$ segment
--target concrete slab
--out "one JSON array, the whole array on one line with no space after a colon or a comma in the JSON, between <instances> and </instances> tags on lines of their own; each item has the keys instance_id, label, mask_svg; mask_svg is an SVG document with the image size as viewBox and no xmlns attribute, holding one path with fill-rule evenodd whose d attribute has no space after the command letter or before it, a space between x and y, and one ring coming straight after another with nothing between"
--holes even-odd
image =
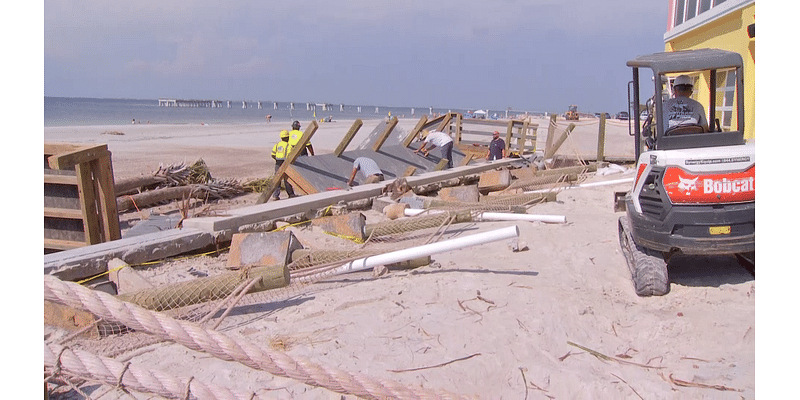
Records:
<instances>
[{"instance_id":1,"label":"concrete slab","mask_svg":"<svg viewBox=\"0 0 800 400\"><path fill-rule=\"evenodd\" d=\"M228 261L228 267L236 267L250 265L266 266L269 265L287 265L290 259L291 253L295 250L304 248L298 239L290 231L280 231L278 232L261 232L236 234L232 237Z\"/></svg>"},{"instance_id":2,"label":"concrete slab","mask_svg":"<svg viewBox=\"0 0 800 400\"><path fill-rule=\"evenodd\" d=\"M216 240L215 235L209 231L187 228L183 228L142 235L48 254L44 256L44 273L53 275L62 280L72 281L82 279L106 272L108 262L115 258L119 258L129 264L137 264L152 260L170 257L190 251L200 249L214 244Z\"/></svg>"}]
</instances>

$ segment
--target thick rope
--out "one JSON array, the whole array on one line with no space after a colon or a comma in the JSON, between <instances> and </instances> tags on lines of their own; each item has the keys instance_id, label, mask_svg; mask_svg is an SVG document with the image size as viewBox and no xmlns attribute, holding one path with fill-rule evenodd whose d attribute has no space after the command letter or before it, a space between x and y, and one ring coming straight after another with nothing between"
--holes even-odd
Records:
<instances>
[{"instance_id":1,"label":"thick rope","mask_svg":"<svg viewBox=\"0 0 800 400\"><path fill-rule=\"evenodd\" d=\"M229 399L233 400L258 398L255 393L235 390L209 383L203 383L190 378L174 376L158 370L150 370L127 363L123 363L107 357L101 357L85 351L73 350L54 344L44 344L44 364L46 368L59 369L59 373L74 376L93 381L99 381L114 387L146 393L155 394L169 398L183 398L188 390L194 398L211 400L220 399Z\"/></svg>"},{"instance_id":2,"label":"thick rope","mask_svg":"<svg viewBox=\"0 0 800 400\"><path fill-rule=\"evenodd\" d=\"M71 282L64 282L51 275L44 275L44 299L75 308L85 310L109 321L115 321L137 331L146 332L177 343L197 351L203 351L223 360L238 362L248 367L297 380L309 385L324 387L335 392L353 395L368 399L453 399L465 397L442 391L410 387L393 381L375 379L360 375L355 375L327 366L319 365L305 358L292 358L285 353L262 347L243 338L233 335L205 329L194 323L176 320L160 313L147 310L133 304L124 302L107 293L91 290Z\"/></svg>"}]
</instances>

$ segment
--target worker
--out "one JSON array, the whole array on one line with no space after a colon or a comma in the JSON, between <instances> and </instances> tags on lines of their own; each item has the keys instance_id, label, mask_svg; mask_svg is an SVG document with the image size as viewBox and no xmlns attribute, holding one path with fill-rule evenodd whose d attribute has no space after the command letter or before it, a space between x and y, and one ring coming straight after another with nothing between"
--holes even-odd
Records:
<instances>
[{"instance_id":1,"label":"worker","mask_svg":"<svg viewBox=\"0 0 800 400\"><path fill-rule=\"evenodd\" d=\"M366 178L365 180L365 184L369 184L384 181L384 176L382 171L375 161L366 157L359 157L354 160L352 172L350 178L347 183L348 186L352 186L356 175L358 171L362 171Z\"/></svg>"},{"instance_id":2,"label":"worker","mask_svg":"<svg viewBox=\"0 0 800 400\"><path fill-rule=\"evenodd\" d=\"M500 138L500 135L498 131L494 131L492 140L489 145L489 150L486 157L489 161L505 158L505 144L504 140Z\"/></svg>"},{"instance_id":3,"label":"worker","mask_svg":"<svg viewBox=\"0 0 800 400\"><path fill-rule=\"evenodd\" d=\"M289 132L289 145L293 147L297 145L302 137L304 133L300 130L301 126L299 121L294 121L292 124L292 131ZM314 151L313 147L309 141L301 151L300 155L309 155L314 156Z\"/></svg>"},{"instance_id":4,"label":"worker","mask_svg":"<svg viewBox=\"0 0 800 400\"><path fill-rule=\"evenodd\" d=\"M673 97L664 101L663 108L664 119L663 120L665 131L676 126L688 124L697 124L703 127L704 132L708 132L709 128L703 105L690 97L693 91L693 80L687 75L681 75L676 77L673 83Z\"/></svg>"},{"instance_id":5,"label":"worker","mask_svg":"<svg viewBox=\"0 0 800 400\"><path fill-rule=\"evenodd\" d=\"M271 156L275 161L275 173L277 173L281 166L289 155L292 146L289 143L290 133L283 129L280 133L280 140L272 148ZM294 192L293 188L288 179L288 176L284 173L282 181L288 196L291 198L297 197ZM281 186L280 181L272 194L273 200L279 200L280 198Z\"/></svg>"},{"instance_id":6,"label":"worker","mask_svg":"<svg viewBox=\"0 0 800 400\"><path fill-rule=\"evenodd\" d=\"M453 144L453 140L447 133L439 131L423 131L423 133L420 137L420 140L423 140L422 146L413 152L418 153L423 152L427 158L429 151L437 147L441 147L441 157L448 160L446 168L452 168L453 166L452 154Z\"/></svg>"}]
</instances>

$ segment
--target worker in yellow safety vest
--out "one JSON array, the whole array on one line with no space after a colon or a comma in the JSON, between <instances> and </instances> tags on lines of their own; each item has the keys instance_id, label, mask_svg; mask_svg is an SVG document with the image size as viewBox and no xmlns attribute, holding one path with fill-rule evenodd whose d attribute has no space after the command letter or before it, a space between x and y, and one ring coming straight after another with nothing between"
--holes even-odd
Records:
<instances>
[{"instance_id":1,"label":"worker in yellow safety vest","mask_svg":"<svg viewBox=\"0 0 800 400\"><path fill-rule=\"evenodd\" d=\"M298 144L304 133L300 129L301 126L299 121L294 121L292 124L292 130L289 134L289 138L288 142L290 146L294 147ZM314 151L313 147L309 141L299 155L309 155L314 156Z\"/></svg>"},{"instance_id":2,"label":"worker in yellow safety vest","mask_svg":"<svg viewBox=\"0 0 800 400\"><path fill-rule=\"evenodd\" d=\"M280 133L281 140L274 145L272 149L271 156L275 161L275 172L277 172L288 156L292 147L289 143L290 137L290 133L283 129ZM282 180L289 198L296 197L292 186L289 182L288 177L285 173ZM281 186L279 182L272 196L275 201L280 199Z\"/></svg>"}]
</instances>

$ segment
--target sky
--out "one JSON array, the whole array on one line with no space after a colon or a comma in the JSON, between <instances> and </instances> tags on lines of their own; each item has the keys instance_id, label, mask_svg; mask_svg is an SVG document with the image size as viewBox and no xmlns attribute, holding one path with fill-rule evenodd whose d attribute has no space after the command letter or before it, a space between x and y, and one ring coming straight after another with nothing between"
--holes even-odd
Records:
<instances>
[{"instance_id":1,"label":"sky","mask_svg":"<svg viewBox=\"0 0 800 400\"><path fill-rule=\"evenodd\" d=\"M367 105L564 112L573 103L582 112L616 112L627 109L627 85L632 73L624 62L639 55L663 51L669 0L632 1L628 0L529 0L525 1L421 0L276 1L138 0L124 3L95 0L44 0L44 96L147 99L168 98L306 102L354 105Z\"/></svg>"}]
</instances>

